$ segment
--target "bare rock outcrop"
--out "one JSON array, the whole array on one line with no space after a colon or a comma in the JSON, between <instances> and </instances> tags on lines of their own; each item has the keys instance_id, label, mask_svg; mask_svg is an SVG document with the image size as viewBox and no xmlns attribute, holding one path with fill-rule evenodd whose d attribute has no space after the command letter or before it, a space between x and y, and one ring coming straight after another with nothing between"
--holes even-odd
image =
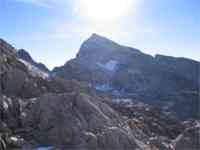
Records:
<instances>
[{"instance_id":1,"label":"bare rock outcrop","mask_svg":"<svg viewBox=\"0 0 200 150\"><path fill-rule=\"evenodd\" d=\"M190 127L186 128L184 132L177 137L173 142L175 149L176 150L185 150L189 149L193 150L200 149L200 122L198 121L193 121L191 122L190 123Z\"/></svg>"},{"instance_id":2,"label":"bare rock outcrop","mask_svg":"<svg viewBox=\"0 0 200 150\"><path fill-rule=\"evenodd\" d=\"M43 71L35 64L30 62L31 57L22 51L22 57L25 59L20 58L15 49L3 40L0 40L0 149L34 149L40 147L46 147L50 146L54 149L78 149L82 150L101 149L109 150L112 149L129 150L164 149L169 150L194 148L198 149L199 125L198 121L190 121L182 123L175 115L181 112L191 117L191 108L198 107L198 103L196 87L196 66L198 62L185 59L179 59L168 57L159 56L153 57L142 53L138 50L122 46L97 35L94 35L84 43L76 59L72 60L62 67L54 70L53 74L45 76ZM143 97L142 101L150 102L156 106L161 106L160 110L135 99ZM161 85L160 81L164 81L167 86L159 91L155 91ZM153 97L161 98L155 103L144 98L152 99ZM172 66L178 65L178 74ZM148 92L141 96L141 92ZM174 96L171 91L177 92ZM199 109L194 109L194 114ZM152 89L147 87L153 85ZM180 86L183 91L180 93ZM185 73L188 69L190 73ZM63 78L58 77L57 74ZM123 97L130 97L129 99Z\"/></svg>"},{"instance_id":3,"label":"bare rock outcrop","mask_svg":"<svg viewBox=\"0 0 200 150\"><path fill-rule=\"evenodd\" d=\"M102 102L96 98L83 93L67 93L65 94L48 94L33 100L27 109L24 110L23 125L28 128L32 128L32 131L28 133L33 135L30 137L35 137L38 144L51 145L60 148L64 148L91 149L91 148L95 149L99 148L106 149L112 149L116 148L121 149L133 149L140 148L131 132L119 126L122 121L121 116L106 104Z\"/></svg>"}]
</instances>

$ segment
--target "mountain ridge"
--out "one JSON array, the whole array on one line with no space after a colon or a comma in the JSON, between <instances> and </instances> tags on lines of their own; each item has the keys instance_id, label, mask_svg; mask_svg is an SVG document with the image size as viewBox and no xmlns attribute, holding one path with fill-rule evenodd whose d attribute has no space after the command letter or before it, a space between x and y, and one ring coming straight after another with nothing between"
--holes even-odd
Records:
<instances>
[{"instance_id":1,"label":"mountain ridge","mask_svg":"<svg viewBox=\"0 0 200 150\"><path fill-rule=\"evenodd\" d=\"M47 73L50 73L50 70L42 63L35 62L31 56L27 51L23 49L19 49L17 52L17 57L26 61L37 67L41 70Z\"/></svg>"},{"instance_id":2,"label":"mountain ridge","mask_svg":"<svg viewBox=\"0 0 200 150\"><path fill-rule=\"evenodd\" d=\"M139 50L121 45L99 35L94 34L83 43L78 53L76 58L70 60L60 67L56 67L52 72L54 74L66 79L74 79L86 82L91 85L99 91L117 97L130 97L142 100L149 103L156 103L158 107L163 105L164 110L165 106L170 100L169 109L173 109L184 118L191 117L192 113L189 116L185 115L191 113L191 107L184 116L180 111L178 105L183 105L184 108L186 104L182 104L178 97L183 96L184 91L191 91L191 93L198 92L198 71L200 62L191 59L160 55L152 56L144 53ZM198 97L193 94L193 98L186 102L186 98L184 101L191 106L194 100ZM170 105L172 102L177 104ZM174 96L179 93L179 96ZM166 86L162 86L163 83ZM167 101L163 99L169 99Z\"/></svg>"},{"instance_id":3,"label":"mountain ridge","mask_svg":"<svg viewBox=\"0 0 200 150\"><path fill-rule=\"evenodd\" d=\"M133 52L142 53L150 56L155 59L157 59L161 57L176 59L182 60L191 61L198 63L200 63L200 61L198 60L197 60L190 58L184 57L170 56L172 55L157 54L153 55L143 52L139 49L129 46L124 46L103 36L95 33L94 32L91 36L82 43L80 49L76 55L76 57L80 57L78 56L81 55L81 50L84 46L84 44L90 41L90 40L95 41L95 39L100 39L104 41L108 41L114 44L117 44L119 46L124 47L132 51ZM75 59L76 58L74 58L67 60L65 63L65 64L59 66L55 66L52 70L52 71L57 68L61 66L64 66L68 62Z\"/></svg>"},{"instance_id":4,"label":"mountain ridge","mask_svg":"<svg viewBox=\"0 0 200 150\"><path fill-rule=\"evenodd\" d=\"M192 99L198 100L195 93L190 93L192 86L191 74L193 70L190 64L184 61L179 64L176 60L169 64L167 69L163 69L168 61L162 60L162 66L152 63L152 57L147 55L136 53L130 56L121 52L113 55L109 55L104 51L104 57L100 58L87 53L67 63L63 69L67 74L62 78L55 74L45 77L41 76L41 71L37 67L30 63L31 57L28 53L26 61L18 57L16 49L4 41L0 41L0 143L0 149L4 150L9 149L73 149L82 150L99 149L108 150L112 149L129 150L161 149L171 150L188 149L190 148L199 149L200 145L198 141L200 126L199 121L194 118L184 121L182 121L175 116L179 113L174 113L172 108L164 110L159 107L142 102L141 100L126 94L127 90L134 90L136 94L146 89L146 86L155 80L155 84L161 82L160 89L167 86L166 95L161 94L160 98L164 97L166 102L171 102L169 105L176 104L180 107L180 112L188 113L188 106L193 105L198 106L198 103L186 103ZM174 91L180 98L171 95L171 101L167 91L170 90ZM180 74L173 70L174 63L184 67L178 67ZM183 89L190 89L186 93L178 95L180 91L179 86ZM190 71L189 75L185 73L185 68ZM118 86L122 86L122 89L117 91ZM179 105L178 101L183 102L183 105ZM147 82L148 77L150 77L150 83ZM168 106L168 105L159 104L159 106ZM122 98L125 93L127 98ZM145 95L150 99L151 95ZM196 109L193 113L198 114ZM133 61L131 56L135 56ZM110 86L113 81L113 87ZM108 45L104 46L109 49ZM163 74L166 78L162 78ZM168 82L162 83L166 80Z\"/></svg>"}]
</instances>

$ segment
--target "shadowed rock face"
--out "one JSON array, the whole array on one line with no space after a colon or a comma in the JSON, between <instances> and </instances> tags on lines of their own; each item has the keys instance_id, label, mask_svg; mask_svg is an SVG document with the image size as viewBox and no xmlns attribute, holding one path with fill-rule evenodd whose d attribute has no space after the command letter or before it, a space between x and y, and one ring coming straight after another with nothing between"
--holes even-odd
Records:
<instances>
[{"instance_id":1,"label":"shadowed rock face","mask_svg":"<svg viewBox=\"0 0 200 150\"><path fill-rule=\"evenodd\" d=\"M181 119L185 119L195 117L196 112L195 109L198 97L198 78L199 62L184 58L179 58L157 55L155 57L145 54L138 50L133 48L122 46L110 40L95 34L83 43L76 58L69 61L64 66L58 67L53 70L53 74L66 79L75 79L79 81L84 81L93 87L96 88L98 92L117 97L139 99L149 104L160 107L164 110L172 111L176 112Z\"/></svg>"}]
</instances>

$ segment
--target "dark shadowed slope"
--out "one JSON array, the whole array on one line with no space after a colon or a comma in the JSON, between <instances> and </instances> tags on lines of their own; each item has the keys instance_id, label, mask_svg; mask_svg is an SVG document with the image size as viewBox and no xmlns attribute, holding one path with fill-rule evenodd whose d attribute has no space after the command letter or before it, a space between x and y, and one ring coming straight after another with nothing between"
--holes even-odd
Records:
<instances>
[{"instance_id":1,"label":"dark shadowed slope","mask_svg":"<svg viewBox=\"0 0 200 150\"><path fill-rule=\"evenodd\" d=\"M153 56L145 54L134 48L122 46L108 39L98 35L94 34L83 43L75 59L68 61L64 66L58 67L53 70L53 74L68 79L75 79L79 81L84 81L101 93L111 95L114 97L129 97L140 100L161 108L164 110L172 111L176 112L179 117L183 119L194 117L197 112L195 112L198 101L199 86L198 82L199 74L198 72L200 63L196 61L184 58L178 58L160 55Z\"/></svg>"}]
</instances>

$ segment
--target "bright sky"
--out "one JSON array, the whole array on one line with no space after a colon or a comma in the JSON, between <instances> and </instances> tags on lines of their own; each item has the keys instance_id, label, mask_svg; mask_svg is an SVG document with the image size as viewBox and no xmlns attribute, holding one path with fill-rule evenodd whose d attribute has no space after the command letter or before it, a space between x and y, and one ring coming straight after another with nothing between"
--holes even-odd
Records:
<instances>
[{"instance_id":1,"label":"bright sky","mask_svg":"<svg viewBox=\"0 0 200 150\"><path fill-rule=\"evenodd\" d=\"M107 37L121 44L137 48L144 52L154 55L157 54L163 54L167 55L192 58L200 61L200 0L0 0L0 38L2 38L13 44L17 48L25 48L33 57L37 61L43 62L45 64L51 69L56 66L62 65L68 60L74 57L78 51L82 42L89 37L93 32Z\"/></svg>"}]
</instances>

